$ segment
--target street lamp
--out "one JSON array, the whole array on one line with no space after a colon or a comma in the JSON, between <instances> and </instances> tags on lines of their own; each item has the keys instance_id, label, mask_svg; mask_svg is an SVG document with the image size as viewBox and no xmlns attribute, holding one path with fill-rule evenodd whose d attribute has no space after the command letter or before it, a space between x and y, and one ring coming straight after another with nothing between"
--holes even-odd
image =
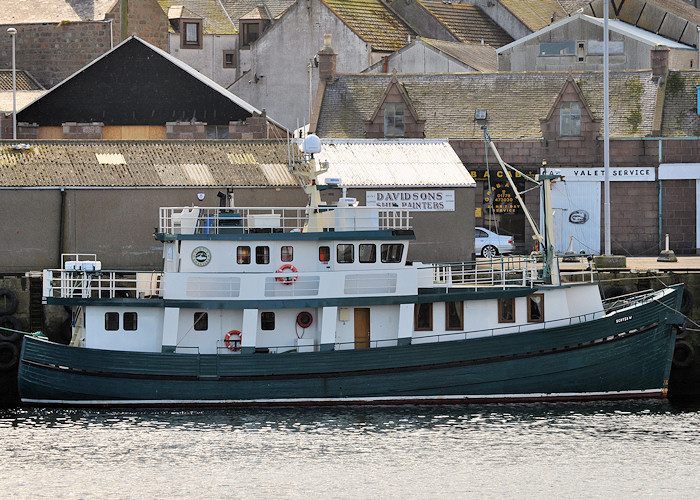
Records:
<instances>
[{"instance_id":1,"label":"street lamp","mask_svg":"<svg viewBox=\"0 0 700 500\"><path fill-rule=\"evenodd\" d=\"M10 35L12 42L12 76L13 98L13 140L17 140L16 108L16 79L15 56L15 38L17 31L15 28L11 27L7 31Z\"/></svg>"}]
</instances>

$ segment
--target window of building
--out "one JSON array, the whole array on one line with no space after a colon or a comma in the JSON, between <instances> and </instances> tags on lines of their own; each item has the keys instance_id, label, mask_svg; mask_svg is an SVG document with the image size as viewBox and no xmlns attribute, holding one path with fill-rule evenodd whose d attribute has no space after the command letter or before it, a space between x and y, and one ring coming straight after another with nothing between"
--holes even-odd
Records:
<instances>
[{"instance_id":1,"label":"window of building","mask_svg":"<svg viewBox=\"0 0 700 500\"><path fill-rule=\"evenodd\" d=\"M259 38L260 34L260 24L257 22L249 23L251 22L240 22L241 35L240 44L241 48L249 48L251 44Z\"/></svg>"},{"instance_id":2,"label":"window of building","mask_svg":"<svg viewBox=\"0 0 700 500\"><path fill-rule=\"evenodd\" d=\"M404 104L402 101L397 103L386 103L384 111L384 137L404 137L405 133L404 108Z\"/></svg>"},{"instance_id":3,"label":"window of building","mask_svg":"<svg viewBox=\"0 0 700 500\"><path fill-rule=\"evenodd\" d=\"M224 51L223 52L223 67L226 68L235 68L236 66L236 52L234 51L230 51L226 50Z\"/></svg>"},{"instance_id":4,"label":"window of building","mask_svg":"<svg viewBox=\"0 0 700 500\"><path fill-rule=\"evenodd\" d=\"M195 331L203 331L208 330L208 312L195 312L194 315L193 322Z\"/></svg>"},{"instance_id":5,"label":"window of building","mask_svg":"<svg viewBox=\"0 0 700 500\"><path fill-rule=\"evenodd\" d=\"M138 324L138 314L135 312L125 312L123 315L123 329L126 331L133 331L137 330Z\"/></svg>"},{"instance_id":6,"label":"window of building","mask_svg":"<svg viewBox=\"0 0 700 500\"><path fill-rule=\"evenodd\" d=\"M376 244L359 244L359 261L362 263L376 263Z\"/></svg>"},{"instance_id":7,"label":"window of building","mask_svg":"<svg viewBox=\"0 0 700 500\"><path fill-rule=\"evenodd\" d=\"M293 247L291 246L282 246L281 249L281 261L284 262L289 262L293 261Z\"/></svg>"},{"instance_id":8,"label":"window of building","mask_svg":"<svg viewBox=\"0 0 700 500\"><path fill-rule=\"evenodd\" d=\"M202 48L202 20L190 20L188 21L182 21L181 28L181 48Z\"/></svg>"},{"instance_id":9,"label":"window of building","mask_svg":"<svg viewBox=\"0 0 700 500\"><path fill-rule=\"evenodd\" d=\"M534 294L527 297L528 322L544 322L544 294Z\"/></svg>"},{"instance_id":10,"label":"window of building","mask_svg":"<svg viewBox=\"0 0 700 500\"><path fill-rule=\"evenodd\" d=\"M251 253L250 246L237 246L237 264L251 264Z\"/></svg>"},{"instance_id":11,"label":"window of building","mask_svg":"<svg viewBox=\"0 0 700 500\"><path fill-rule=\"evenodd\" d=\"M499 323L511 323L515 322L515 298L508 298L506 299L498 299L498 305Z\"/></svg>"},{"instance_id":12,"label":"window of building","mask_svg":"<svg viewBox=\"0 0 700 500\"><path fill-rule=\"evenodd\" d=\"M110 331L115 331L119 330L119 313L115 312L106 312L105 315L105 330Z\"/></svg>"},{"instance_id":13,"label":"window of building","mask_svg":"<svg viewBox=\"0 0 700 500\"><path fill-rule=\"evenodd\" d=\"M579 62L583 62L585 58L585 42L582 41L578 41L576 45L576 51L577 61Z\"/></svg>"},{"instance_id":14,"label":"window of building","mask_svg":"<svg viewBox=\"0 0 700 500\"><path fill-rule=\"evenodd\" d=\"M330 260L330 247L326 246L320 246L319 249L319 261L324 263L328 263Z\"/></svg>"},{"instance_id":15,"label":"window of building","mask_svg":"<svg viewBox=\"0 0 700 500\"><path fill-rule=\"evenodd\" d=\"M541 56L551 56L574 55L575 51L575 43L572 39L571 41L557 42L544 42L540 43L539 54Z\"/></svg>"},{"instance_id":16,"label":"window of building","mask_svg":"<svg viewBox=\"0 0 700 500\"><path fill-rule=\"evenodd\" d=\"M350 244L337 244L337 263L354 263L354 245Z\"/></svg>"},{"instance_id":17,"label":"window of building","mask_svg":"<svg viewBox=\"0 0 700 500\"><path fill-rule=\"evenodd\" d=\"M579 102L575 101L561 102L560 113L560 136L580 136L581 132L581 110Z\"/></svg>"},{"instance_id":18,"label":"window of building","mask_svg":"<svg viewBox=\"0 0 700 500\"><path fill-rule=\"evenodd\" d=\"M256 249L256 264L269 264L270 260L270 251L268 246L257 246Z\"/></svg>"},{"instance_id":19,"label":"window of building","mask_svg":"<svg viewBox=\"0 0 700 500\"><path fill-rule=\"evenodd\" d=\"M208 125L205 127L206 135L206 139L229 139L229 129L228 125Z\"/></svg>"},{"instance_id":20,"label":"window of building","mask_svg":"<svg viewBox=\"0 0 700 500\"><path fill-rule=\"evenodd\" d=\"M394 263L401 262L402 258L403 248L403 244L381 244L381 263Z\"/></svg>"},{"instance_id":21,"label":"window of building","mask_svg":"<svg viewBox=\"0 0 700 500\"><path fill-rule=\"evenodd\" d=\"M433 303L423 303L414 305L414 331L433 331L433 323L432 319L433 313Z\"/></svg>"},{"instance_id":22,"label":"window of building","mask_svg":"<svg viewBox=\"0 0 700 500\"><path fill-rule=\"evenodd\" d=\"M275 330L275 312L261 312L261 330Z\"/></svg>"},{"instance_id":23,"label":"window of building","mask_svg":"<svg viewBox=\"0 0 700 500\"><path fill-rule=\"evenodd\" d=\"M455 302L445 302L446 312L446 330L464 330L464 320L463 316L464 306L463 301L459 301Z\"/></svg>"}]
</instances>

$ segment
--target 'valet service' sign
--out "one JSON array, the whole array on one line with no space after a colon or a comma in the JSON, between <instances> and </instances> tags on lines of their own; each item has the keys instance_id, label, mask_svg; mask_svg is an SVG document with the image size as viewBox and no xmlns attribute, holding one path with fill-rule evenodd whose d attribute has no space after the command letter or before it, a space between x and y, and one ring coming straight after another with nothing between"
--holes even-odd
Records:
<instances>
[{"instance_id":1,"label":"'valet service' sign","mask_svg":"<svg viewBox=\"0 0 700 500\"><path fill-rule=\"evenodd\" d=\"M609 177L610 181L656 181L655 169L650 167L628 168L617 167L609 169ZM565 178L565 181L576 181L603 182L605 179L605 168L568 168L557 168Z\"/></svg>"}]
</instances>

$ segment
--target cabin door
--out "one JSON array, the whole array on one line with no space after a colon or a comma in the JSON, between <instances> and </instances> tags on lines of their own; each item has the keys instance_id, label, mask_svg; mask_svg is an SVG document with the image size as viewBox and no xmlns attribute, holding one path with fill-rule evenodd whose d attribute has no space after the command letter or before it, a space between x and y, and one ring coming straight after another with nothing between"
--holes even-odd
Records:
<instances>
[{"instance_id":1,"label":"cabin door","mask_svg":"<svg viewBox=\"0 0 700 500\"><path fill-rule=\"evenodd\" d=\"M355 347L356 349L365 348L369 348L370 344L370 308L354 308L354 335Z\"/></svg>"}]
</instances>

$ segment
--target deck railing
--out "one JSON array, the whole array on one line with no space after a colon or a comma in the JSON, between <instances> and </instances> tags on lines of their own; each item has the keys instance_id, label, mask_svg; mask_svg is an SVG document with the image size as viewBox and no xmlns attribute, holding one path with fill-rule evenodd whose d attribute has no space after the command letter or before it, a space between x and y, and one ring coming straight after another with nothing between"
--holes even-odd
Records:
<instances>
[{"instance_id":1,"label":"deck railing","mask_svg":"<svg viewBox=\"0 0 700 500\"><path fill-rule=\"evenodd\" d=\"M316 218L317 227L339 231L379 229L411 229L409 210L383 209L375 207L331 206L316 209L293 207L162 207L160 211L158 232L166 235L185 234L224 234L270 232L298 232L302 230L310 217Z\"/></svg>"},{"instance_id":2,"label":"deck railing","mask_svg":"<svg viewBox=\"0 0 700 500\"><path fill-rule=\"evenodd\" d=\"M64 270L44 270L44 287L43 296L55 298L144 298L161 296L162 291L160 285L162 273L158 272L114 271L76 271L62 269Z\"/></svg>"}]
</instances>

